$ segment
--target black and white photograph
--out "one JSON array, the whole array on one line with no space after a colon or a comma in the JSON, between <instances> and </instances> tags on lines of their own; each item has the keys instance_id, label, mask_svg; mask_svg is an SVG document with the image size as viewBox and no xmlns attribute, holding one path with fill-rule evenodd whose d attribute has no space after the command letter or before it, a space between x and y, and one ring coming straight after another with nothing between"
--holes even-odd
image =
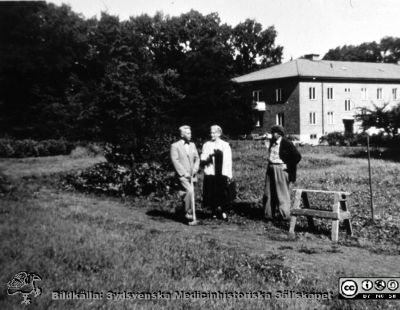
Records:
<instances>
[{"instance_id":1,"label":"black and white photograph","mask_svg":"<svg viewBox=\"0 0 400 310\"><path fill-rule=\"evenodd\" d=\"M94 0L52 0L48 1L0 1L0 271L0 309L118 309L278 309L287 310L330 309L400 309L400 2L396 0Z\"/></svg>"}]
</instances>

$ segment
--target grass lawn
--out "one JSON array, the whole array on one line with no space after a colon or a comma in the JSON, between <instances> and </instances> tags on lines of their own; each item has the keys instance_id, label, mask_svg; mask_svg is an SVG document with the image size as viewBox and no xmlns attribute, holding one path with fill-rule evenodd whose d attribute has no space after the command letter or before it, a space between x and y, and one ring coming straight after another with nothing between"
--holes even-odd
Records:
<instances>
[{"instance_id":1,"label":"grass lawn","mask_svg":"<svg viewBox=\"0 0 400 310\"><path fill-rule=\"evenodd\" d=\"M85 168L103 160L102 158L76 158L61 156L36 159L0 159L0 226L1 240L0 267L2 271L0 281L4 286L0 293L0 309L21 309L21 295L8 296L4 285L19 271L37 272L43 279L38 283L43 291L41 296L32 299L31 309L292 309L399 309L399 301L355 301L338 299L338 278L354 276L400 276L399 256L400 190L399 181L400 163L378 160L372 160L374 199L377 217L375 224L369 221L369 194L367 163L365 159L349 157L357 150L349 148L307 147L300 148L303 158L299 166L298 181L293 187L351 191L350 210L353 216L354 237L348 237L341 231L339 244L332 244L329 239L329 221L317 221L318 230L314 233L307 230L306 220L298 222L296 239L288 237L287 227L268 225L261 218L260 200L265 170L265 153L261 142L234 142L232 144L234 159L234 175L239 187L238 199L230 213L229 221L225 222L210 219L200 209L201 225L190 227L179 222L171 212L176 203L170 196L163 199L130 198L124 199L80 193L64 189L61 185L61 175L71 170ZM177 291L196 292L214 291L237 292L239 298L211 299L205 298L167 299ZM103 292L104 296L99 300L52 300L52 291L83 291ZM277 298L285 290L289 293L327 293L332 299ZM125 293L131 298L133 292L155 292L159 299L141 300L117 299ZM330 203L328 197L312 197L311 202L319 206ZM251 297L246 299L238 293L246 293Z\"/></svg>"}]
</instances>

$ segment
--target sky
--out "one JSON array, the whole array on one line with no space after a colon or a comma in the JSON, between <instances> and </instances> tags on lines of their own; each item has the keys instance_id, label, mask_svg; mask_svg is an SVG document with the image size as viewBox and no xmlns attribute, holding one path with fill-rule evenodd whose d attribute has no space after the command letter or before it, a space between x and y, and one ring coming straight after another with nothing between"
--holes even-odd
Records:
<instances>
[{"instance_id":1,"label":"sky","mask_svg":"<svg viewBox=\"0 0 400 310\"><path fill-rule=\"evenodd\" d=\"M324 55L329 49L345 45L356 45L366 42L378 41L386 36L400 37L400 0L83 0L52 0L48 1L59 5L63 3L70 5L75 12L81 13L86 17L100 16L101 11L114 15L118 15L122 20L145 13L152 16L158 11L162 11L165 15L176 16L194 9L204 14L215 12L219 14L222 22L234 26L248 18L254 19L263 25L263 29L273 25L278 32L276 43L284 47L283 62L311 53Z\"/></svg>"}]
</instances>

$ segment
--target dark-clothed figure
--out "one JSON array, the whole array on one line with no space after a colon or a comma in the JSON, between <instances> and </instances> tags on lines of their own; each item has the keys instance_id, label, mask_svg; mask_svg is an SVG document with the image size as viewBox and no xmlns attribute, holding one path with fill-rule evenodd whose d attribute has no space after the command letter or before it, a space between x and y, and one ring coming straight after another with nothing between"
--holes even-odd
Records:
<instances>
[{"instance_id":1,"label":"dark-clothed figure","mask_svg":"<svg viewBox=\"0 0 400 310\"><path fill-rule=\"evenodd\" d=\"M170 153L172 162L175 169L176 174L179 179L181 187L180 193L183 198L183 202L185 213L185 217L188 219L192 219L192 204L194 193L193 182L197 182L196 173L198 172L200 160L195 144L191 141L191 130L189 126L182 126L179 128L182 139L172 144Z\"/></svg>"},{"instance_id":2,"label":"dark-clothed figure","mask_svg":"<svg viewBox=\"0 0 400 310\"><path fill-rule=\"evenodd\" d=\"M227 188L228 180L232 178L232 153L229 144L221 139L222 130L219 126L215 125L210 129L211 140L204 144L202 149L201 160L204 167L203 194L203 206L210 207L214 215L226 219L227 215L225 209L228 202Z\"/></svg>"},{"instance_id":3,"label":"dark-clothed figure","mask_svg":"<svg viewBox=\"0 0 400 310\"><path fill-rule=\"evenodd\" d=\"M276 212L278 209L280 218L284 220L290 219L290 199L289 182L296 182L296 171L298 162L301 160L301 155L291 141L287 140L284 136L284 127L276 125L271 128L272 138L269 147L269 155L265 181L264 196L263 200L265 211L265 218L272 221L276 216Z\"/></svg>"}]
</instances>

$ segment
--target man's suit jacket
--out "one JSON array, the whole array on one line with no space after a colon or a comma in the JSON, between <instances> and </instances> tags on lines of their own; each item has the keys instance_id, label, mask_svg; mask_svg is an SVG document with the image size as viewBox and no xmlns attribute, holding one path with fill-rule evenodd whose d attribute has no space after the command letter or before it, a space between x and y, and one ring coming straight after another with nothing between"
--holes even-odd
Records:
<instances>
[{"instance_id":1,"label":"man's suit jacket","mask_svg":"<svg viewBox=\"0 0 400 310\"><path fill-rule=\"evenodd\" d=\"M279 152L279 156L286 165L287 167L287 171L289 175L289 182L295 182L296 180L297 163L301 160L301 155L291 141L287 140L286 138L282 137L280 144ZM269 149L269 152L272 146L271 142Z\"/></svg>"},{"instance_id":2,"label":"man's suit jacket","mask_svg":"<svg viewBox=\"0 0 400 310\"><path fill-rule=\"evenodd\" d=\"M196 174L199 169L199 164L200 162L198 153L196 147L194 143L190 142L189 147L189 153L187 153L183 140L179 140L179 141L172 144L170 153L171 155L171 159L177 175L180 177L187 175L191 176Z\"/></svg>"}]
</instances>

